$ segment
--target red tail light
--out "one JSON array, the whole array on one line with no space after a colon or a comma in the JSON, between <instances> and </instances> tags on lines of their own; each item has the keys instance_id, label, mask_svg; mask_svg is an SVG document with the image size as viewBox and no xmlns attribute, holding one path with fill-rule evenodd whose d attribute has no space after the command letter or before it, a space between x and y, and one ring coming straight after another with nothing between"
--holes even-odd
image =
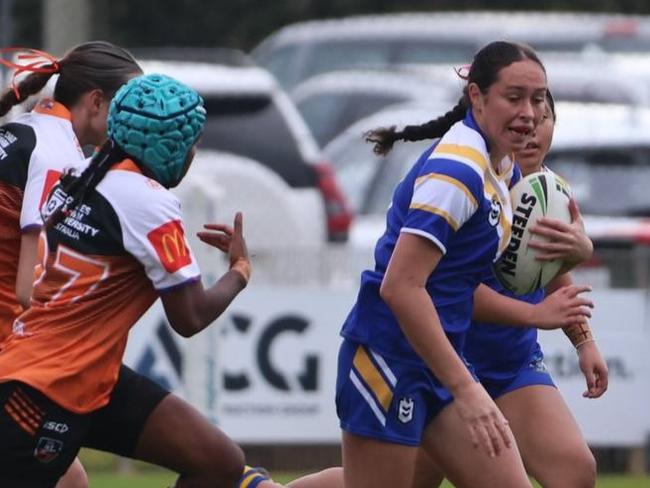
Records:
<instances>
[{"instance_id":1,"label":"red tail light","mask_svg":"<svg viewBox=\"0 0 650 488\"><path fill-rule=\"evenodd\" d=\"M316 170L318 177L318 186L324 199L327 218L328 236L330 241L342 242L347 240L350 226L352 221L352 213L348 206L345 198L336 180L335 172L329 163L322 162L315 165Z\"/></svg>"}]
</instances>

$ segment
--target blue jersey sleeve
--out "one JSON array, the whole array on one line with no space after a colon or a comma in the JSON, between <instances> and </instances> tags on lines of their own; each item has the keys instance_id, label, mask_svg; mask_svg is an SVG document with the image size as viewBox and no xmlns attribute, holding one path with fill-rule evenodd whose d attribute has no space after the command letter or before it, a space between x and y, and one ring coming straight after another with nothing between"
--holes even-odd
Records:
<instances>
[{"instance_id":1,"label":"blue jersey sleeve","mask_svg":"<svg viewBox=\"0 0 650 488\"><path fill-rule=\"evenodd\" d=\"M448 240L476 211L484 198L482 168L476 164L469 164L464 161L434 152L429 160L423 166L414 184L413 193L407 216L401 231L420 235L432 241L446 254Z\"/></svg>"}]
</instances>

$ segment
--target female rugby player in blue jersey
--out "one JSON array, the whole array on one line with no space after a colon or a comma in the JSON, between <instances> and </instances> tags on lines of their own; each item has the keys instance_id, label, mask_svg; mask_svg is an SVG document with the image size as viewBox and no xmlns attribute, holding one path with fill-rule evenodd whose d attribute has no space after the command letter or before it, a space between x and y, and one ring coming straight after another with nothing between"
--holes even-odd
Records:
<instances>
[{"instance_id":1,"label":"female rugby player in blue jersey","mask_svg":"<svg viewBox=\"0 0 650 488\"><path fill-rule=\"evenodd\" d=\"M511 415L510 408L516 408L512 424L518 441L521 432L524 456L535 456L542 448L549 451L541 458L547 463L558 462L559 470L550 474L549 464L541 475L542 461L531 464L525 459L533 475L544 482L544 486L583 486L584 474L592 471L593 460L570 414L555 389L548 387L549 376L539 368L537 351L534 347L523 348L524 359L519 362L526 367L515 368L516 374L501 379L501 386L506 400L507 418ZM588 301L575 299L575 294L584 288L567 287L534 307L509 298L502 300L490 295L488 287L480 286L476 293L476 306L490 321L518 322L531 327L535 325L545 328L564 326L578 315L589 313L581 309ZM442 480L440 472L429 459L431 452L439 464L459 470L449 476L459 486L529 486L522 477L508 485L502 484L502 480L483 477L481 471L477 472L473 480L463 481L463 470L470 470L474 461L471 448L456 459L445 450L444 444L439 448L433 443L433 449L426 445L419 451L414 486L421 488L437 486ZM397 380L385 355L370 349L370 354L355 353L353 375L364 374L362 379L357 376L358 392L365 390L365 398L372 401L380 398L383 380L385 386ZM556 222L546 222L558 229L539 227L539 233L559 232L561 239L552 245L539 244L541 250L561 253L560 257L576 262L583 260L591 251L591 244L580 227L579 215L575 206L572 211L576 218L573 226L564 227ZM577 343L583 369L588 377L600 376L596 383L589 379L589 395L598 396L606 386L606 366L591 341ZM539 169L540 158L533 160L536 149L545 154L550 143L550 137L545 138L545 131L553 128L546 111L537 130L517 153L526 174ZM298 488L327 487L331 488L343 486L343 473L335 468L296 480L287 486ZM386 132L379 134L379 140L407 138L411 140L437 136L438 121L422 127L411 127L402 133ZM248 470L239 486L265 488L276 485L254 470ZM540 414L549 432L558 432L559 437L546 437L532 430L537 421L539 408L545 410ZM397 411L398 419L402 417L407 425L411 421L408 409L416 406L411 397L405 397L404 408ZM535 330L515 329L511 334L529 338L536 345ZM531 323L530 315L546 317L544 323ZM565 445L555 449L547 445L560 438ZM381 453L390 458L391 446L385 446ZM573 462L573 476L565 470ZM535 414L536 422L528 422L531 412ZM351 486L368 486L361 480ZM496 385L489 383L489 392L493 393ZM413 452L403 454L407 463ZM491 342L503 340L497 333ZM523 401L514 391L524 392ZM520 95L513 93L509 98L516 100ZM566 460L557 460L558 455L566 455ZM380 406L375 403L374 408L381 414ZM522 388L525 383L536 386ZM370 472L377 468L366 466ZM571 283L558 281L558 285ZM518 464L515 459L510 465ZM368 439L367 444L375 444ZM571 450L570 456L565 449Z\"/></svg>"},{"instance_id":2,"label":"female rugby player in blue jersey","mask_svg":"<svg viewBox=\"0 0 650 488\"><path fill-rule=\"evenodd\" d=\"M343 460L345 484L356 488L411 486L418 445L423 446L457 487L526 487L530 484L506 419L480 383L476 381L462 351L471 319L474 292L491 263L509 243L511 211L507 186L519 176L509 155L523 149L544 114L547 88L545 70L532 48L507 42L494 42L479 50L470 68L463 99L447 115L428 124L428 134L442 138L422 156L396 190L387 217L387 230L377 243L375 270L363 272L358 300L343 326L337 385L337 409L343 431ZM412 137L388 130L374 134L381 152L389 149L395 139ZM589 303L573 290L566 298L578 316Z\"/></svg>"},{"instance_id":3,"label":"female rugby player in blue jersey","mask_svg":"<svg viewBox=\"0 0 650 488\"><path fill-rule=\"evenodd\" d=\"M474 321L468 333L464 354L475 368L476 375L509 421L528 472L546 488L563 487L594 487L596 480L596 463L575 421L543 363L543 356L535 327L543 320L548 321L551 317L543 302L544 290L538 290L530 294L516 298L502 287L491 274L475 295ZM543 219L531 230L554 240L550 243L531 242L530 246L541 251L540 259L562 259L571 266L588 259L592 251L591 243L584 233L582 221L576 205L572 200L570 208L573 221L571 225ZM586 379L587 389L582 396L595 399L607 390L608 375L607 366L597 347L587 322L579 322L564 328L565 333L576 348L581 369ZM549 92L547 111L525 148L515 155L523 176L538 171L549 171L542 164L551 144L556 116L553 100ZM430 488L440 485L443 476L424 451L420 451L413 488ZM565 273L558 276L546 289L549 293L571 283L570 276ZM550 294L546 301L546 305L557 298Z\"/></svg>"},{"instance_id":4,"label":"female rugby player in blue jersey","mask_svg":"<svg viewBox=\"0 0 650 488\"><path fill-rule=\"evenodd\" d=\"M519 327L508 327L474 322L469 331L464 353L475 369L476 374L495 401L509 422L528 472L546 488L561 487L593 487L595 483L595 462L572 416L543 365L535 328L520 328L536 326L542 318L547 326L562 325L569 311L559 303L557 296L550 295L542 301L544 294L539 291L531 294L526 303L510 298L503 299L481 284L475 293L475 318L489 322L518 323ZM578 323L564 329L576 348L587 385L584 397L595 398L601 396L607 388L607 366L600 354L586 323ZM562 253L552 256L573 263L583 261L591 255L591 243L584 233L579 212L572 201L573 223L549 222L551 229L541 226L537 229L540 234L552 234L553 244L531 244L543 250ZM523 175L545 169L542 162L550 146L556 117L553 101L549 92L547 112L524 148L515 155ZM440 485L444 476L424 449L419 449L412 488L433 488ZM343 471L339 468L333 468L292 481L287 486L293 488L343 488ZM281 486L265 480L263 474L250 469L242 479L259 488L268 488ZM551 283L549 291L571 283L568 274L562 274ZM509 296L495 281L490 272L489 285Z\"/></svg>"}]
</instances>

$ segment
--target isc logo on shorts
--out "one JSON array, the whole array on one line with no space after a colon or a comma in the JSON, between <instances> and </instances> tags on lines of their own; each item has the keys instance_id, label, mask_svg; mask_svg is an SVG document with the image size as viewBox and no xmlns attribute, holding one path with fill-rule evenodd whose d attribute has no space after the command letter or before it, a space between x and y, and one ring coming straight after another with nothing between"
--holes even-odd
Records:
<instances>
[{"instance_id":1,"label":"isc logo on shorts","mask_svg":"<svg viewBox=\"0 0 650 488\"><path fill-rule=\"evenodd\" d=\"M192 259L189 250L186 244L183 229L180 220L174 220L162 225L150 232L147 236L154 248L162 264L168 273L173 273L187 265L192 263Z\"/></svg>"}]
</instances>

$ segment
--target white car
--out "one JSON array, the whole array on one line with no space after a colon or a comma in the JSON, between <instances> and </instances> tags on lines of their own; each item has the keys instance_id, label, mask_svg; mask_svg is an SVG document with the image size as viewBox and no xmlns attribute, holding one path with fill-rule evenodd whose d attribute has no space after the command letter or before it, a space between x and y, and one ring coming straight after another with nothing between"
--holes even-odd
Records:
<instances>
[{"instance_id":1,"label":"white car","mask_svg":"<svg viewBox=\"0 0 650 488\"><path fill-rule=\"evenodd\" d=\"M280 89L270 73L250 63L232 65L202 62L140 60L144 73L159 73L171 76L197 90L204 99L207 112L207 118L200 147L239 155L257 161L271 169L285 181L292 192L305 195L301 210L310 214L313 222L320 222L322 229L316 234L326 241L345 241L347 237L351 216L329 163L325 160L309 129L286 93Z\"/></svg>"},{"instance_id":2,"label":"white car","mask_svg":"<svg viewBox=\"0 0 650 488\"><path fill-rule=\"evenodd\" d=\"M271 71L285 88L289 89L301 81L323 72L354 68L392 68L395 64L414 63L442 63L455 65L470 63L476 51L491 40L504 39L527 42L541 52L580 52L584 50L597 49L610 52L644 53L650 51L650 21L648 16L634 16L565 12L466 12L411 13L357 16L340 19L309 21L286 26L265 39L252 53L257 63Z\"/></svg>"},{"instance_id":3,"label":"white car","mask_svg":"<svg viewBox=\"0 0 650 488\"><path fill-rule=\"evenodd\" d=\"M400 71L362 70L354 70L324 73L310 78L296 86L291 93L292 98L311 130L318 143L323 146L342 131L353 123L391 105L417 100L422 100L430 103L436 101L456 101L462 90L462 81L449 66L432 68L424 72L418 72L405 66Z\"/></svg>"}]
</instances>

